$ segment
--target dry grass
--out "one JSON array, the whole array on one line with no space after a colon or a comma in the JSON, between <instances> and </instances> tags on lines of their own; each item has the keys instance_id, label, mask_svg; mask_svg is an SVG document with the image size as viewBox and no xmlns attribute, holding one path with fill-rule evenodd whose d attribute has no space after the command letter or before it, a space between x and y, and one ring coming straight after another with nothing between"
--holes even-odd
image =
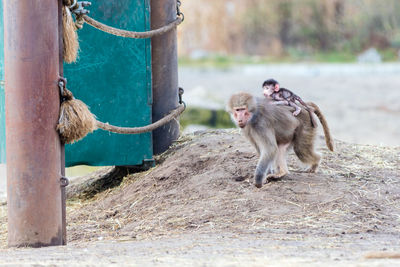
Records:
<instances>
[{"instance_id":1,"label":"dry grass","mask_svg":"<svg viewBox=\"0 0 400 267\"><path fill-rule=\"evenodd\" d=\"M212 131L182 137L170 150L157 158L158 166L147 171L130 175L125 178L119 187L107 190L87 200L68 200L68 242L77 243L105 239L132 240L154 238L162 236L174 236L186 233L194 234L220 232L228 232L234 234L250 234L265 233L277 240L301 240L314 236L339 238L344 235L350 235L350 238L371 238L375 235L385 234L395 236L399 234L398 227L400 220L400 148L392 148L349 144L337 141L335 154L330 152L323 146L323 138L319 141L323 158L318 174L309 174L296 171L299 167L297 158L291 153L289 157L289 169L293 171L282 180L264 185L261 189L256 189L252 182L253 172L258 158L252 149L236 130ZM6 232L2 231L0 237L2 242Z\"/></svg>"},{"instance_id":2,"label":"dry grass","mask_svg":"<svg viewBox=\"0 0 400 267\"><path fill-rule=\"evenodd\" d=\"M71 227L71 232L77 232L70 239L75 242L100 238L121 239L156 237L162 235L174 235L186 232L205 232L227 230L239 233L263 232L268 231L311 233L317 232L329 236L344 233L364 233L377 232L389 222L398 219L395 214L399 214L399 205L394 201L399 190L398 181L398 149L354 145L337 142L338 153L330 153L324 148L320 151L325 155L318 175L294 172L281 181L265 185L261 190L255 190L251 180L257 158L247 144L236 146L241 140L236 131L216 131L193 136L186 136L180 140L168 151L157 159L160 165L144 173L135 174L127 177L119 188L102 193L84 203L85 207L71 212L74 223ZM83 239L79 230L83 221L89 230ZM297 168L297 159L290 154L290 166L292 170ZM244 182L236 182L235 178L243 178ZM385 230L393 231L394 224Z\"/></svg>"}]
</instances>

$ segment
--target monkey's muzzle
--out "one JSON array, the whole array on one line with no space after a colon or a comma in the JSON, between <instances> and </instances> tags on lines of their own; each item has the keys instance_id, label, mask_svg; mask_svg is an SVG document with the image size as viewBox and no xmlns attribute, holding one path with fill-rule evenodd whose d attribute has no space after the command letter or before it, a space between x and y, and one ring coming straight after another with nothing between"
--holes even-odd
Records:
<instances>
[{"instance_id":1,"label":"monkey's muzzle","mask_svg":"<svg viewBox=\"0 0 400 267\"><path fill-rule=\"evenodd\" d=\"M246 125L246 123L242 122L238 122L238 126L241 128L244 128Z\"/></svg>"}]
</instances>

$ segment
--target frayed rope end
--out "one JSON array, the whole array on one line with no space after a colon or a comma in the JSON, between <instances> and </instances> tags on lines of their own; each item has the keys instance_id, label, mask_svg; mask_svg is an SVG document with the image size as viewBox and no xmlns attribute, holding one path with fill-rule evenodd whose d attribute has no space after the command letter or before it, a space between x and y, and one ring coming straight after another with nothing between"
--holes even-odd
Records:
<instances>
[{"instance_id":1,"label":"frayed rope end","mask_svg":"<svg viewBox=\"0 0 400 267\"><path fill-rule=\"evenodd\" d=\"M76 31L77 30L70 10L67 6L63 6L63 33L64 55L64 61L67 63L71 63L76 62L76 61L78 57L79 46L78 35Z\"/></svg>"},{"instance_id":2,"label":"frayed rope end","mask_svg":"<svg viewBox=\"0 0 400 267\"><path fill-rule=\"evenodd\" d=\"M90 111L87 105L83 102L77 99L70 98L61 103L60 111L59 122L56 128L60 135L61 140L66 144L73 143L85 137L87 134L92 132L97 129L97 122L96 118Z\"/></svg>"}]
</instances>

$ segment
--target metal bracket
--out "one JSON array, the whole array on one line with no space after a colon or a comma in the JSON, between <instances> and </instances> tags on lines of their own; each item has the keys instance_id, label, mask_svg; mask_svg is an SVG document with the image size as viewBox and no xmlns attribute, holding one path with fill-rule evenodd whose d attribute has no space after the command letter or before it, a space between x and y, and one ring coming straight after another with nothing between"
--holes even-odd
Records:
<instances>
[{"instance_id":1,"label":"metal bracket","mask_svg":"<svg viewBox=\"0 0 400 267\"><path fill-rule=\"evenodd\" d=\"M181 87L180 86L178 90L179 98L179 104L182 104L183 103L182 98L183 92L184 94L184 89Z\"/></svg>"},{"instance_id":2,"label":"metal bracket","mask_svg":"<svg viewBox=\"0 0 400 267\"><path fill-rule=\"evenodd\" d=\"M183 104L184 106L184 110L186 110L186 103L182 100L182 96L184 92L184 89L181 87L180 86L178 90L179 100L179 104Z\"/></svg>"},{"instance_id":3,"label":"metal bracket","mask_svg":"<svg viewBox=\"0 0 400 267\"><path fill-rule=\"evenodd\" d=\"M60 95L61 103L65 101L66 100L65 98L65 94L64 90L66 87L67 82L66 78L60 77L58 82L58 86L60 91Z\"/></svg>"},{"instance_id":4,"label":"metal bracket","mask_svg":"<svg viewBox=\"0 0 400 267\"><path fill-rule=\"evenodd\" d=\"M87 1L80 1L74 0L73 4L68 8L71 10L72 14L73 12L76 16L80 16L85 15L90 13L90 11L84 8L90 6L91 6L91 2Z\"/></svg>"},{"instance_id":5,"label":"metal bracket","mask_svg":"<svg viewBox=\"0 0 400 267\"><path fill-rule=\"evenodd\" d=\"M177 15L179 18L179 15L182 19L182 23L184 20L184 15L180 10L181 5L181 1L179 0L177 0L176 7L177 11Z\"/></svg>"},{"instance_id":6,"label":"metal bracket","mask_svg":"<svg viewBox=\"0 0 400 267\"><path fill-rule=\"evenodd\" d=\"M67 177L63 176L60 178L60 185L61 187L65 187L69 185L69 181Z\"/></svg>"}]
</instances>

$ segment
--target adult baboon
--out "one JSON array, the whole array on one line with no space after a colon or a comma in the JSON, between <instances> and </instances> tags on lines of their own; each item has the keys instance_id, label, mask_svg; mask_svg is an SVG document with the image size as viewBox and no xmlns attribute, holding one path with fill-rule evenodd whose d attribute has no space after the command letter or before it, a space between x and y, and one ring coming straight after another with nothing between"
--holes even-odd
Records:
<instances>
[{"instance_id":1,"label":"adult baboon","mask_svg":"<svg viewBox=\"0 0 400 267\"><path fill-rule=\"evenodd\" d=\"M284 177L288 172L286 157L286 150L292 145L295 153L301 161L309 165L308 172L315 172L319 164L320 156L314 151L314 143L316 132L316 128L312 126L311 119L307 111L304 108L296 117L292 115L292 107L275 105L266 99L253 97L252 95L243 92L232 95L228 104L228 110L231 114L234 121L242 130L246 138L250 141L257 151L260 157L255 173L255 185L261 188L265 174L267 174L267 179ZM333 143L327 123L319 108L316 104L310 102L307 104L313 108L322 125L324 131L326 143L329 149L333 152Z\"/></svg>"}]
</instances>

